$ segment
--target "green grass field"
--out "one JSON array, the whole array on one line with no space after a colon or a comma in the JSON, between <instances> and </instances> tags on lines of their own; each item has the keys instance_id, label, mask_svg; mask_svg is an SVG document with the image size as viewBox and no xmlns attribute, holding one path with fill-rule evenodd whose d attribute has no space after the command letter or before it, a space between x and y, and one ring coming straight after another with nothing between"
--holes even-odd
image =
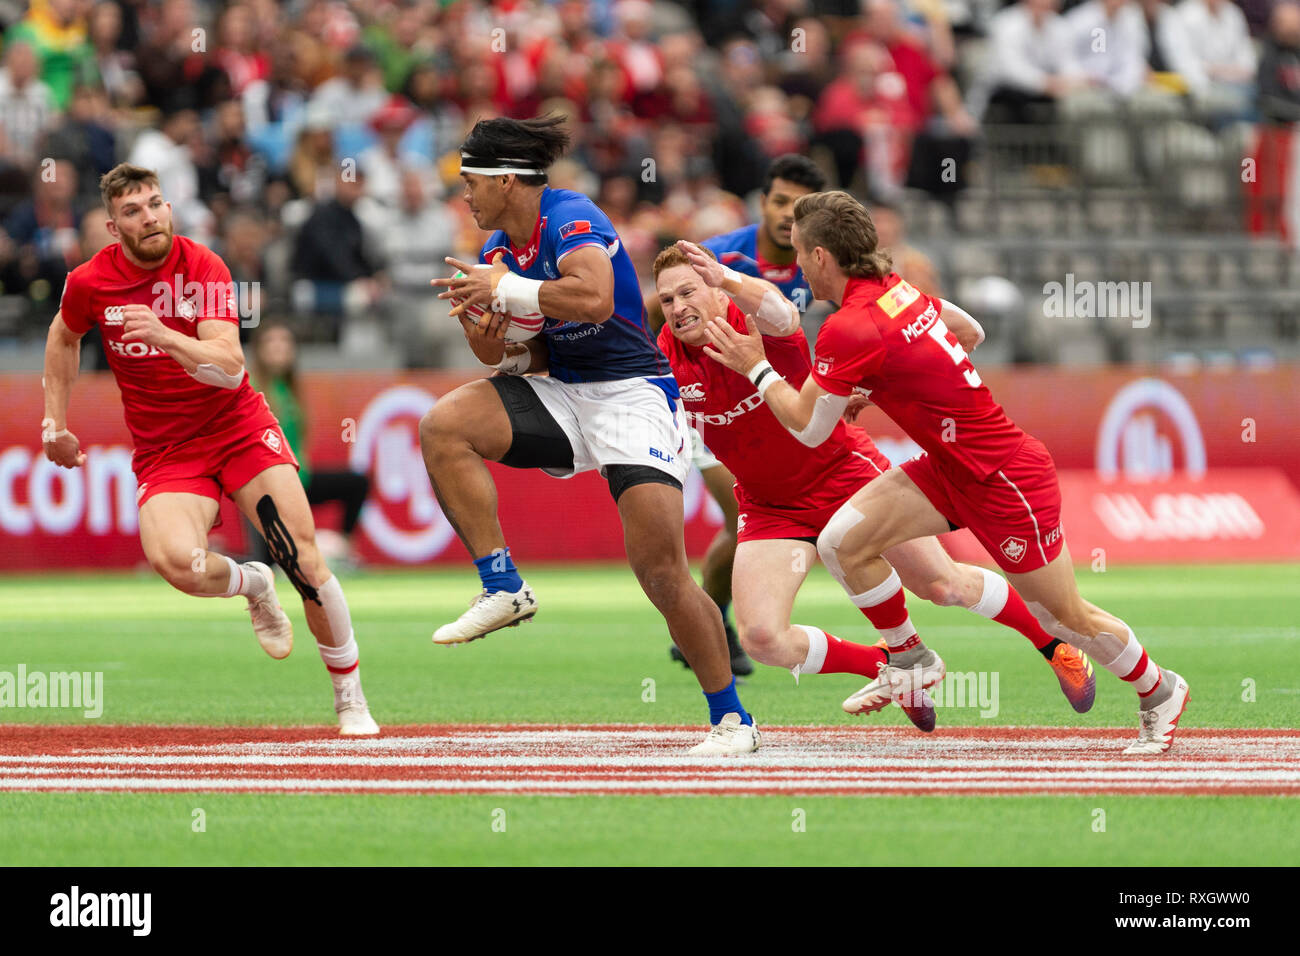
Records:
<instances>
[{"instance_id":1,"label":"green grass field","mask_svg":"<svg viewBox=\"0 0 1300 956\"><path fill-rule=\"evenodd\" d=\"M0 795L0 864L248 864L729 863L1257 864L1295 861L1300 805L1293 799L1254 797L1017 797L989 798L369 796L51 794L4 793ZM459 614L478 586L466 571L361 573L343 580L354 618L367 696L380 724L482 722L705 724L707 714L692 675L669 661L667 632L625 568L574 566L526 569L543 607L536 622L457 649L430 645L432 627ZM103 671L105 704L100 724L325 725L334 722L329 685L298 606L290 608L298 643L290 659L275 663L259 652L240 603L187 598L151 576L12 576L0 582L0 671ZM1182 727L1295 728L1300 705L1300 570L1292 565L1236 565L1223 567L1117 568L1079 578L1086 597L1126 619L1155 658L1185 675L1194 690ZM913 620L953 671L999 672L999 713L985 720L976 708L942 708L942 725L1136 726L1132 694L1102 670L1093 712L1077 716L1066 706L1045 663L1021 636L962 611L911 602ZM762 667L740 690L760 724L849 724L838 702L862 682L851 674L804 678L798 687L786 671ZM819 568L800 594L794 617L850 639L868 639L866 624ZM79 711L48 709L0 710L0 737L5 723L88 723ZM913 815L926 823L882 848L875 835L883 815ZM1091 812L1107 808L1108 832L1093 833ZM191 810L207 812L207 832L191 833ZM806 833L791 832L794 807L807 811ZM490 827L497 808L506 810L506 832ZM873 721L906 724L894 708ZM655 681L654 702L643 701L646 679Z\"/></svg>"}]
</instances>

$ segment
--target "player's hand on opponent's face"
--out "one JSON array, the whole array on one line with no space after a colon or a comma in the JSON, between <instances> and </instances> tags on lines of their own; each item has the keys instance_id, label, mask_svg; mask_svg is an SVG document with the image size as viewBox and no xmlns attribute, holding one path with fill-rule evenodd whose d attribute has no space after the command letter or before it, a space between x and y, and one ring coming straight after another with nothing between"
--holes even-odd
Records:
<instances>
[{"instance_id":1,"label":"player's hand on opponent's face","mask_svg":"<svg viewBox=\"0 0 1300 956\"><path fill-rule=\"evenodd\" d=\"M141 304L130 304L123 307L123 329L122 340L128 342L138 341L154 347L162 347L172 333L152 310Z\"/></svg>"},{"instance_id":2,"label":"player's hand on opponent's face","mask_svg":"<svg viewBox=\"0 0 1300 956\"><path fill-rule=\"evenodd\" d=\"M431 286L447 286L448 290L439 294L437 298L460 300L450 311L451 316L460 318L466 308L474 305L500 312L506 312L501 303L494 303L493 299L497 283L509 271L503 260L503 254L499 252L493 257L490 269L481 269L452 257L445 257L445 261L464 274L460 277L445 277L431 280Z\"/></svg>"},{"instance_id":3,"label":"player's hand on opponent's face","mask_svg":"<svg viewBox=\"0 0 1300 956\"><path fill-rule=\"evenodd\" d=\"M42 437L43 449L47 458L61 467L74 468L83 465L86 460L86 454L81 451L78 438L67 429L54 429L52 420L46 419L42 424Z\"/></svg>"},{"instance_id":4,"label":"player's hand on opponent's face","mask_svg":"<svg viewBox=\"0 0 1300 956\"><path fill-rule=\"evenodd\" d=\"M684 240L679 240L676 244L679 250L686 255L689 263L706 285L712 288L720 288L724 281L725 272L723 267L716 259L711 257L697 244Z\"/></svg>"},{"instance_id":5,"label":"player's hand on opponent's face","mask_svg":"<svg viewBox=\"0 0 1300 956\"><path fill-rule=\"evenodd\" d=\"M721 317L715 317L706 322L705 331L713 348L705 346L703 351L716 361L741 374L746 374L765 357L762 337L757 328L753 314L745 314L747 334L740 333Z\"/></svg>"}]
</instances>

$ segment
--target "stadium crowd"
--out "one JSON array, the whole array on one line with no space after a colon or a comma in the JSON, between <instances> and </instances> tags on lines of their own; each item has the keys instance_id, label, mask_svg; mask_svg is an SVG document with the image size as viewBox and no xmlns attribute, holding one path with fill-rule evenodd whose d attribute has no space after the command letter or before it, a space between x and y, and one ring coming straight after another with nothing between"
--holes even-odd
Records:
<instances>
[{"instance_id":1,"label":"stadium crowd","mask_svg":"<svg viewBox=\"0 0 1300 956\"><path fill-rule=\"evenodd\" d=\"M658 249L679 238L701 239L745 225L769 160L786 152L806 153L825 169L832 185L889 200L908 187L946 195L966 183L944 173L943 157L965 164L985 124L1059 124L1102 112L1174 108L1208 130L1249 123L1263 176L1281 184L1297 178L1286 157L1300 122L1300 4L1293 0L1086 0L1061 11L1058 0L1025 0L999 8L996 0L699 0L685 4L642 0L459 0L438 2L119 0L0 0L0 338L31 338L49 325L67 272L109 242L98 194L99 176L121 160L158 170L179 231L217 250L230 266L246 313L289 317L301 336L351 346L379 343L411 366L473 365L459 329L427 287L447 256L475 257L482 239L460 198L457 146L477 118L555 113L570 117L576 148L551 171L551 185L591 194L612 219L647 284ZM1300 220L1268 205L1250 226L1293 236Z\"/></svg>"}]
</instances>

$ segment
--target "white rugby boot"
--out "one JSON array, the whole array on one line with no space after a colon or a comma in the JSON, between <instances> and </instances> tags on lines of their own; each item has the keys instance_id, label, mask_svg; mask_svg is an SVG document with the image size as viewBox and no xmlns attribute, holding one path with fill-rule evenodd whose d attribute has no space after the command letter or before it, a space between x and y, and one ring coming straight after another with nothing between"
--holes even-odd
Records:
<instances>
[{"instance_id":1,"label":"white rugby boot","mask_svg":"<svg viewBox=\"0 0 1300 956\"><path fill-rule=\"evenodd\" d=\"M432 641L437 644L447 645L467 642L481 638L497 630L531 620L538 610L538 603L531 589L525 582L521 582L521 589L515 593L502 591L489 593L485 590L480 592L472 602L468 610L455 621L440 627L433 634Z\"/></svg>"},{"instance_id":2,"label":"white rugby boot","mask_svg":"<svg viewBox=\"0 0 1300 956\"><path fill-rule=\"evenodd\" d=\"M262 562L245 562L241 568L263 575L267 587L256 597L246 597L253 628L260 645L267 654L277 660L286 658L291 652L293 645L292 623L283 609L276 594L274 573L271 568Z\"/></svg>"},{"instance_id":3,"label":"white rugby boot","mask_svg":"<svg viewBox=\"0 0 1300 956\"><path fill-rule=\"evenodd\" d=\"M334 688L335 709L338 716L340 725L339 736L374 736L380 734L380 729L368 710L368 705L361 688L359 677L355 671L351 674L335 677Z\"/></svg>"},{"instance_id":4,"label":"white rugby boot","mask_svg":"<svg viewBox=\"0 0 1300 956\"><path fill-rule=\"evenodd\" d=\"M844 701L842 705L844 711L851 714L863 714L880 710L892 701L899 704L912 722L925 733L934 730L935 720L933 701L925 691L942 680L947 672L944 663L932 649L926 648L926 654L910 667L900 667L887 664L882 666L876 678Z\"/></svg>"},{"instance_id":5,"label":"white rugby boot","mask_svg":"<svg viewBox=\"0 0 1300 956\"><path fill-rule=\"evenodd\" d=\"M742 724L740 714L732 712L723 716L719 723L711 728L704 741L689 750L688 755L735 755L753 752L759 748L761 741L759 730L756 724Z\"/></svg>"},{"instance_id":6,"label":"white rugby boot","mask_svg":"<svg viewBox=\"0 0 1300 956\"><path fill-rule=\"evenodd\" d=\"M1189 686L1181 676L1167 669L1161 668L1162 680L1172 681L1173 691L1165 701L1149 709L1139 710L1139 736L1137 741L1124 750L1125 755L1151 755L1163 753L1170 748L1177 725L1189 699Z\"/></svg>"}]
</instances>

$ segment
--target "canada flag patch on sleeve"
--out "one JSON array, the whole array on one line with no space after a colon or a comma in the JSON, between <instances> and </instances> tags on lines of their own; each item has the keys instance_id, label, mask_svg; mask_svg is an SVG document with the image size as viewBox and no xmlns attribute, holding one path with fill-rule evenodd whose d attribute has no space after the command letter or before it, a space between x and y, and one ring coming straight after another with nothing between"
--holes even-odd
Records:
<instances>
[{"instance_id":1,"label":"canada flag patch on sleeve","mask_svg":"<svg viewBox=\"0 0 1300 956\"><path fill-rule=\"evenodd\" d=\"M575 234L591 233L591 222L587 220L579 220L568 223L560 228L560 237L563 239Z\"/></svg>"}]
</instances>

